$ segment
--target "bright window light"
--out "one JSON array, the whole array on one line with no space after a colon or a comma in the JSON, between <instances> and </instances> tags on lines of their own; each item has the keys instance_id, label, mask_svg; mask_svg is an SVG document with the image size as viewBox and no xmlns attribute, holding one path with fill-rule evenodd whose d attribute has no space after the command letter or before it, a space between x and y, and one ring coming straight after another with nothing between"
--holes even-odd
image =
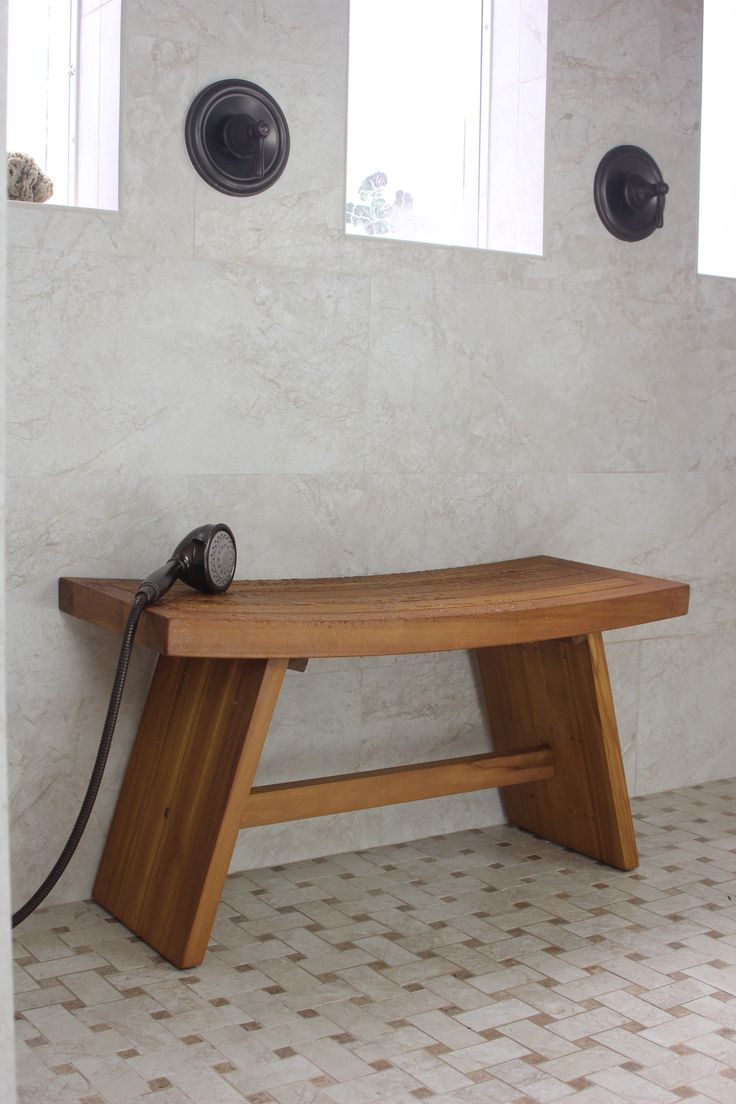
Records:
<instances>
[{"instance_id":1,"label":"bright window light","mask_svg":"<svg viewBox=\"0 0 736 1104\"><path fill-rule=\"evenodd\" d=\"M52 204L114 209L118 207L120 83L120 40L121 0L10 0L8 30L8 92L7 143L9 151L30 155L54 184Z\"/></svg>"},{"instance_id":2,"label":"bright window light","mask_svg":"<svg viewBox=\"0 0 736 1104\"><path fill-rule=\"evenodd\" d=\"M736 3L732 0L705 0L704 15L699 221L698 271L703 274L736 278L736 205L734 201L734 181L736 177L736 140L733 129L733 106L736 101L736 73L733 62L733 52L736 41Z\"/></svg>"},{"instance_id":3,"label":"bright window light","mask_svg":"<svg viewBox=\"0 0 736 1104\"><path fill-rule=\"evenodd\" d=\"M350 25L346 231L352 234L542 254L547 35L547 0L350 0Z\"/></svg>"}]
</instances>

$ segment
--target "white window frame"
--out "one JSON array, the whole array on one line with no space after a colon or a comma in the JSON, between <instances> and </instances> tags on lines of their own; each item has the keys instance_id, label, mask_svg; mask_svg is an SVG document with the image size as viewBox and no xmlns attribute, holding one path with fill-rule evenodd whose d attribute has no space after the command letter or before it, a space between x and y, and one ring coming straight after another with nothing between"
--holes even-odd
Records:
<instances>
[{"instance_id":1,"label":"white window frame","mask_svg":"<svg viewBox=\"0 0 736 1104\"><path fill-rule=\"evenodd\" d=\"M119 161L121 33L122 0L9 0L8 111L7 127L9 148L14 152L28 153L52 179L55 193L48 202L53 205L118 210L119 195Z\"/></svg>"},{"instance_id":2,"label":"white window frame","mask_svg":"<svg viewBox=\"0 0 736 1104\"><path fill-rule=\"evenodd\" d=\"M390 240L404 240L542 255L543 246L547 57L547 0L476 0L480 29L471 66L477 57L477 87L463 103L462 157L456 154L455 165L463 171L461 188L456 174L448 176L448 202L443 211L455 213L444 230L432 210L422 209L414 194L416 220L395 214L382 219L382 213L398 186L416 191L417 182L388 179L377 203L360 198L359 180L370 173L391 173L391 167L374 154L380 149L381 133L371 127L366 108L376 97L375 86L366 82L368 55L352 37L353 18L351 22L351 62L362 88L353 88L349 70L348 115L348 161L346 177L346 203L353 203L346 221L347 234ZM418 26L415 43L405 48L406 66L400 77L411 88L412 58L422 47L422 33ZM362 27L371 16L371 0L350 0L361 4L355 26ZM375 82L385 79L384 67L393 63L378 55L375 64ZM438 59L437 73L438 96L444 80L453 81ZM452 35L452 0L447 0L447 35ZM380 108L384 131L392 126L385 107ZM394 174L413 175L402 157L403 171L393 166ZM410 117L404 115L404 133L411 134ZM382 6L372 26L381 29ZM362 151L360 132L371 135ZM391 20L385 20L387 36L392 34ZM351 121L354 95L356 123ZM441 158L441 134L436 143ZM431 113L431 93L426 97ZM368 165L369 156L377 163Z\"/></svg>"},{"instance_id":3,"label":"white window frame","mask_svg":"<svg viewBox=\"0 0 736 1104\"><path fill-rule=\"evenodd\" d=\"M736 97L736 72L733 65L733 48L736 41L736 6L733 0L704 0L700 173L698 245L698 272L703 275L736 278L736 207L733 196L733 183L736 178L736 142L733 131L733 104Z\"/></svg>"}]
</instances>

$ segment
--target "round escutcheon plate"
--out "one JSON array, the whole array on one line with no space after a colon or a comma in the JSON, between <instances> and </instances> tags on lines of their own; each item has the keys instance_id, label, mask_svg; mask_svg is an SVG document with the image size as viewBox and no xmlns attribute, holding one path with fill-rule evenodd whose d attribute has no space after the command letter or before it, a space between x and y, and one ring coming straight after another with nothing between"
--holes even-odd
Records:
<instances>
[{"instance_id":1,"label":"round escutcheon plate","mask_svg":"<svg viewBox=\"0 0 736 1104\"><path fill-rule=\"evenodd\" d=\"M599 217L610 233L621 240L632 242L642 240L662 226L665 200L668 189L656 162L644 149L630 145L621 145L608 151L599 163L594 179L594 198Z\"/></svg>"},{"instance_id":2,"label":"round escutcheon plate","mask_svg":"<svg viewBox=\"0 0 736 1104\"><path fill-rule=\"evenodd\" d=\"M190 159L200 176L215 189L229 195L242 196L257 194L271 186L281 175L288 159L290 144L289 131L283 112L272 96L259 86L244 80L232 78L211 84L198 93L188 111L185 127L185 140Z\"/></svg>"}]
</instances>

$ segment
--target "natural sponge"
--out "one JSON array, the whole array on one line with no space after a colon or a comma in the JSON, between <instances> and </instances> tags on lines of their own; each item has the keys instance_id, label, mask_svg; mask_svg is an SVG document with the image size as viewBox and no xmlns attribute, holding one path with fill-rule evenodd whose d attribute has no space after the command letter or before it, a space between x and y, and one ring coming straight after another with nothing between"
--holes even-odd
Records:
<instances>
[{"instance_id":1,"label":"natural sponge","mask_svg":"<svg viewBox=\"0 0 736 1104\"><path fill-rule=\"evenodd\" d=\"M33 158L26 154L20 153L8 153L8 198L22 201L40 203L49 199L53 194L53 183L41 170Z\"/></svg>"}]
</instances>

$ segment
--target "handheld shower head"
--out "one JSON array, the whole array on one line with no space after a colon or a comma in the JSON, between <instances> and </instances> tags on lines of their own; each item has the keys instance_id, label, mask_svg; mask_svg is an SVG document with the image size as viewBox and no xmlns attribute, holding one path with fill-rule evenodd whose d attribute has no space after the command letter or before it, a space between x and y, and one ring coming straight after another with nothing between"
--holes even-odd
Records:
<instances>
[{"instance_id":1,"label":"handheld shower head","mask_svg":"<svg viewBox=\"0 0 736 1104\"><path fill-rule=\"evenodd\" d=\"M148 604L159 600L170 588L176 580L180 579L192 588L208 593L222 593L228 589L234 576L236 564L236 546L233 534L227 525L220 523L200 526L191 531L177 546L165 565L149 575L141 582L138 592L146 597Z\"/></svg>"},{"instance_id":2,"label":"handheld shower head","mask_svg":"<svg viewBox=\"0 0 736 1104\"><path fill-rule=\"evenodd\" d=\"M236 559L236 546L233 534L227 524L206 525L193 530L177 546L168 562L141 582L127 620L119 659L99 747L87 790L73 828L61 853L45 880L11 919L14 928L37 908L58 881L75 852L90 817L103 776L122 698L131 653L139 619L145 607L161 598L178 578L195 589L210 593L222 593L229 587L235 573Z\"/></svg>"},{"instance_id":3,"label":"handheld shower head","mask_svg":"<svg viewBox=\"0 0 736 1104\"><path fill-rule=\"evenodd\" d=\"M199 527L189 533L174 550L171 559L178 560L184 566L180 578L190 587L209 593L222 593L229 587L234 575L236 563L236 547L233 533L227 525L221 523Z\"/></svg>"}]
</instances>

